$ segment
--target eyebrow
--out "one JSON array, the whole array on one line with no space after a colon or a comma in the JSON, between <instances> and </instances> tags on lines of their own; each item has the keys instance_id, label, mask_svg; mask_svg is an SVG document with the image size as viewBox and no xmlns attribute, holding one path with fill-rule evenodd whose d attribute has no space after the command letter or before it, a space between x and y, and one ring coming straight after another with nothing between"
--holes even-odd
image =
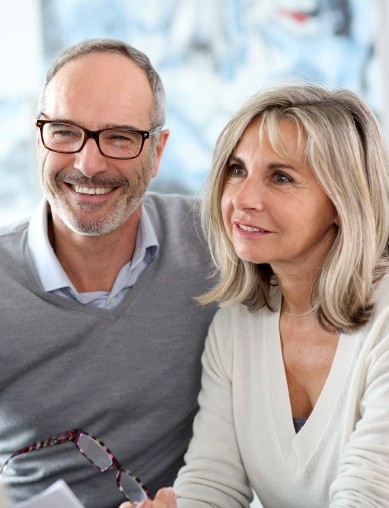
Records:
<instances>
[{"instance_id":1,"label":"eyebrow","mask_svg":"<svg viewBox=\"0 0 389 508\"><path fill-rule=\"evenodd\" d=\"M114 128L118 129L131 130L140 130L136 127L131 125L125 124L127 125L121 125L109 123L107 123L100 129L96 129L98 130ZM75 125L80 126L78 123L73 121L66 118L56 118L51 120L54 122L66 123ZM42 115L43 116L47 119L49 119L49 116L42 111L38 116L39 119ZM86 128L87 127L82 126L82 127Z\"/></svg>"},{"instance_id":2,"label":"eyebrow","mask_svg":"<svg viewBox=\"0 0 389 508\"><path fill-rule=\"evenodd\" d=\"M243 163L242 159L239 157L233 154L231 154L228 158L228 162L234 161L235 162L239 162Z\"/></svg>"},{"instance_id":3,"label":"eyebrow","mask_svg":"<svg viewBox=\"0 0 389 508\"><path fill-rule=\"evenodd\" d=\"M295 166L291 164L285 163L275 162L277 163L270 163L268 166L269 169L290 169L294 171L298 171L297 170Z\"/></svg>"},{"instance_id":4,"label":"eyebrow","mask_svg":"<svg viewBox=\"0 0 389 508\"><path fill-rule=\"evenodd\" d=\"M289 169L294 171L298 171L294 165L284 162L272 162L267 165L267 168L272 170ZM245 162L238 156L232 154L228 159L227 164L234 163L238 163L242 165L243 166L245 166Z\"/></svg>"}]
</instances>

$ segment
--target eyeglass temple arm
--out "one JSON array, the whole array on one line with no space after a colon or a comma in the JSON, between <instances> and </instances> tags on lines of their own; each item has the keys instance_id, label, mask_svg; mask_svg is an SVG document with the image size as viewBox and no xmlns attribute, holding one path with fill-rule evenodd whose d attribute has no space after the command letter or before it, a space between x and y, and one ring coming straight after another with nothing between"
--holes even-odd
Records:
<instances>
[{"instance_id":1,"label":"eyeglass temple arm","mask_svg":"<svg viewBox=\"0 0 389 508\"><path fill-rule=\"evenodd\" d=\"M48 439L31 444L28 446L20 449L12 454L6 461L3 465L0 470L0 476L2 475L11 459L28 452L36 450L50 446L64 443L68 441L75 441L82 430L78 429L71 429L49 439Z\"/></svg>"}]
</instances>

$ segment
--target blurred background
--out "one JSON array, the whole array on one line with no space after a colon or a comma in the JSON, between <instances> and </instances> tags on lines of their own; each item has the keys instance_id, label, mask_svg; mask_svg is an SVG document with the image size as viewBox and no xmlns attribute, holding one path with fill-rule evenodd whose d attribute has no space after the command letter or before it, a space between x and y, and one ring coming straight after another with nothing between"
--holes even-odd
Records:
<instances>
[{"instance_id":1,"label":"blurred background","mask_svg":"<svg viewBox=\"0 0 389 508\"><path fill-rule=\"evenodd\" d=\"M213 145L220 130L245 99L263 87L285 82L314 81L331 86L347 87L362 95L374 110L389 140L389 95L384 86L389 80L389 2L385 0L60 0L0 0L0 225L28 217L41 197L35 151L35 128L33 124L41 85L47 70L53 60L65 47L89 37L110 37L122 39L147 53L163 79L167 95L167 126L172 132L158 177L153 182L153 189L163 192L179 192L189 194L201 194L201 186L209 166Z\"/></svg>"},{"instance_id":2,"label":"blurred background","mask_svg":"<svg viewBox=\"0 0 389 508\"><path fill-rule=\"evenodd\" d=\"M41 197L35 151L35 128L33 124L40 87L48 67L62 49L82 39L92 37L107 37L120 38L146 52L161 75L165 85L168 105L167 126L172 133L158 177L153 182L153 190L198 194L209 166L212 148L218 134L231 115L246 98L263 87L278 83L313 80L330 86L348 87L361 94L374 110L387 134L389 110L383 84L388 73L389 19L388 0L67 0L0 0L0 225L27 217Z\"/></svg>"}]
</instances>

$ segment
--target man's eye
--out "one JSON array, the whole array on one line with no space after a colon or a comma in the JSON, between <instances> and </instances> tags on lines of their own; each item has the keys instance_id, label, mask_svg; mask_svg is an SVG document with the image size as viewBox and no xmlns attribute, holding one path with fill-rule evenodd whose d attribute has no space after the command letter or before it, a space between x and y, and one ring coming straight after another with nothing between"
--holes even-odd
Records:
<instances>
[{"instance_id":1,"label":"man's eye","mask_svg":"<svg viewBox=\"0 0 389 508\"><path fill-rule=\"evenodd\" d=\"M138 143L142 141L142 139L139 133L127 131L107 131L104 136L105 141L112 143L120 143L131 144Z\"/></svg>"},{"instance_id":2,"label":"man's eye","mask_svg":"<svg viewBox=\"0 0 389 508\"><path fill-rule=\"evenodd\" d=\"M110 136L110 139L115 140L131 140L131 138L127 136L123 135L115 134L117 135L114 135Z\"/></svg>"},{"instance_id":3,"label":"man's eye","mask_svg":"<svg viewBox=\"0 0 389 508\"><path fill-rule=\"evenodd\" d=\"M50 129L50 135L57 137L63 137L80 136L80 133L72 129L70 129L66 126L55 126Z\"/></svg>"},{"instance_id":4,"label":"man's eye","mask_svg":"<svg viewBox=\"0 0 389 508\"><path fill-rule=\"evenodd\" d=\"M61 136L65 137L66 136L74 135L75 134L70 131L66 130L54 130L53 133L54 135Z\"/></svg>"}]
</instances>

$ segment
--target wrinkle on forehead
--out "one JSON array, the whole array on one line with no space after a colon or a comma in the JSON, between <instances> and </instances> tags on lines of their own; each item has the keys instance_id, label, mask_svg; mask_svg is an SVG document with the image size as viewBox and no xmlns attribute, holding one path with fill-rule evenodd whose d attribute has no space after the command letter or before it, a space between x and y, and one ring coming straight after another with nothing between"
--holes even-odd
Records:
<instances>
[{"instance_id":1,"label":"wrinkle on forehead","mask_svg":"<svg viewBox=\"0 0 389 508\"><path fill-rule=\"evenodd\" d=\"M129 59L121 55L113 53L96 53L80 57L65 64L58 72L47 86L44 104L44 112L48 117L66 119L92 129L102 128L107 125L130 125L147 131L151 126L153 99L151 88L146 75L144 71Z\"/></svg>"}]
</instances>

